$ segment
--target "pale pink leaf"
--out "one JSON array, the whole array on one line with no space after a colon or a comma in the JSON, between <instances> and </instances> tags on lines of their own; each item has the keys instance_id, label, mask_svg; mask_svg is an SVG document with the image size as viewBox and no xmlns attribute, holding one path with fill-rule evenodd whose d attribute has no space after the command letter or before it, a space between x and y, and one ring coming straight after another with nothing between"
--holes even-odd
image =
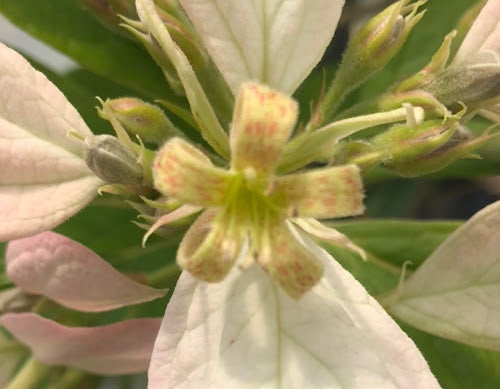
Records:
<instances>
[{"instance_id":1,"label":"pale pink leaf","mask_svg":"<svg viewBox=\"0 0 500 389\"><path fill-rule=\"evenodd\" d=\"M9 278L25 292L44 295L60 304L73 309L92 312L103 311L152 300L164 295L166 291L156 289L134 282L119 272L88 248L64 236L48 231L31 237L12 241L8 244L6 252L6 271Z\"/></svg>"},{"instance_id":2,"label":"pale pink leaf","mask_svg":"<svg viewBox=\"0 0 500 389\"><path fill-rule=\"evenodd\" d=\"M0 323L20 342L29 347L35 358L43 364L73 367L97 374L104 375L113 375L135 373L147 370L151 356L155 338L161 323L161 319L153 318L125 320L114 324L97 327L67 327L33 313L23 313L17 314L11 313L0 316Z\"/></svg>"},{"instance_id":3,"label":"pale pink leaf","mask_svg":"<svg viewBox=\"0 0 500 389\"><path fill-rule=\"evenodd\" d=\"M41 73L35 70L22 56L0 43L0 124L0 205L0 242L30 235L56 226L78 211L92 200L101 181L87 167L83 159L83 142L67 134L72 131L82 137L92 135L79 114L58 89Z\"/></svg>"},{"instance_id":4,"label":"pale pink leaf","mask_svg":"<svg viewBox=\"0 0 500 389\"><path fill-rule=\"evenodd\" d=\"M391 388L433 389L439 387L424 359L410 339L358 282L327 253L308 239L305 244L324 266L325 272L321 280L298 301L291 298L255 263L244 271L235 268L221 283L209 284L198 281L186 272L182 273L166 311L155 346L149 371L149 389L182 388L338 388L346 389Z\"/></svg>"},{"instance_id":5,"label":"pale pink leaf","mask_svg":"<svg viewBox=\"0 0 500 389\"><path fill-rule=\"evenodd\" d=\"M500 351L500 201L497 201L479 212L446 239L402 286L401 290L397 294L398 299L388 308L395 316L424 331L470 345Z\"/></svg>"}]
</instances>

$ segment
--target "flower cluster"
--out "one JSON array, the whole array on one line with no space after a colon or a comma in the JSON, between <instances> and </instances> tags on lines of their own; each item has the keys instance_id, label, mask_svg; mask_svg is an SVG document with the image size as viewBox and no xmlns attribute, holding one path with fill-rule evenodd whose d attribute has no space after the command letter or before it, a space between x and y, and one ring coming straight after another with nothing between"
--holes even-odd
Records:
<instances>
[{"instance_id":1,"label":"flower cluster","mask_svg":"<svg viewBox=\"0 0 500 389\"><path fill-rule=\"evenodd\" d=\"M170 113L134 97L100 100L99 116L109 122L117 135L94 135L63 94L20 55L0 43L0 240L8 242L6 253L7 290L0 295L0 323L16 340L0 337L0 345L13 345L19 352L0 382L8 382L26 351L18 345L28 346L35 362L26 365L10 383L9 389L21 388L29 374L44 374L46 366L61 365L104 376L149 371L149 388L206 387L369 387L436 388L440 387L420 351L383 308L329 252L333 245L367 261L368 253L327 223L331 219L363 215L364 209L363 173L379 165L407 178L436 171L466 156L498 135L488 131L474 137L466 127L478 113L498 123L500 60L499 0L489 0L479 14L453 60L447 64L454 32L450 33L425 68L390 87L369 102L346 108L346 97L394 58L424 14L420 9L426 1L399 0L374 17L352 37L327 92L318 94L309 113L297 100L296 91L321 58L332 37L345 2L341 0L240 1L234 0L134 1L84 1L106 27L129 34L144 45L166 78L165 88L178 97L162 102ZM135 275L139 283L125 276L88 248L52 231L91 202L97 194L108 193L136 209L145 222L135 223L146 230L143 243L154 233L173 241L183 235L176 250L176 263L182 271L162 319L138 317L131 309L122 321L104 325L77 312L101 312L160 299L167 290L152 288L151 276ZM492 205L455 234L410 279L383 301L392 313L425 331L485 348L480 339L464 340L459 331L481 332L467 321L446 327L430 320L436 315L447 322L456 312L430 303L423 290L443 291L432 272L458 252L456 238L469 233L484 241L487 253L477 264L486 274L494 261L491 239L480 232L482 224L494 230L498 205ZM166 259L154 272L163 280Z\"/></svg>"}]
</instances>

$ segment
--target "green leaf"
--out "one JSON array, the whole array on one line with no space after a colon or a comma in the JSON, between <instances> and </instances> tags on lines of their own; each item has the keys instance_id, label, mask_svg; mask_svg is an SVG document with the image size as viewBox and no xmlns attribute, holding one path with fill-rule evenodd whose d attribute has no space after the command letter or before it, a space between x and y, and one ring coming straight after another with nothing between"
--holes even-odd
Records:
<instances>
[{"instance_id":1,"label":"green leaf","mask_svg":"<svg viewBox=\"0 0 500 389\"><path fill-rule=\"evenodd\" d=\"M382 219L351 222L334 223L333 227L345 234L356 244L365 250L370 258L381 260L386 264L400 269L406 261L412 261L412 269L418 267L447 236L460 226L461 222L443 221L432 221L428 222Z\"/></svg>"},{"instance_id":2,"label":"green leaf","mask_svg":"<svg viewBox=\"0 0 500 389\"><path fill-rule=\"evenodd\" d=\"M20 1L0 0L0 12L22 29L71 57L87 69L103 77L108 78L141 94L153 98L165 97L171 95L169 88L160 70L146 52L131 40L126 39L112 33L99 24L91 15L84 11L76 0L56 0L46 1L28 0Z\"/></svg>"}]
</instances>

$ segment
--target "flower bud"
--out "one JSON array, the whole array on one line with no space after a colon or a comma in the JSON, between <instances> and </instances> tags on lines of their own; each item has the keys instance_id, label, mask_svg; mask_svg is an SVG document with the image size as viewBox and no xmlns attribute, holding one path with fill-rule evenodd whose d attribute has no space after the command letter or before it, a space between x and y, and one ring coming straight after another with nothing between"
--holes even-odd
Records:
<instances>
[{"instance_id":1,"label":"flower bud","mask_svg":"<svg viewBox=\"0 0 500 389\"><path fill-rule=\"evenodd\" d=\"M418 8L426 1L418 1L412 4L408 5L409 0L402 0L393 4L374 17L365 25L360 29L350 42L338 71L338 79L342 80L342 84L358 84L386 65L400 49L406 40L410 32L423 15L424 12L417 13Z\"/></svg>"},{"instance_id":2,"label":"flower bud","mask_svg":"<svg viewBox=\"0 0 500 389\"><path fill-rule=\"evenodd\" d=\"M426 155L441 147L448 141L455 131L456 127L456 121L451 119L444 122L440 119L426 121L414 128L405 124L401 125L395 125L385 132L372 138L370 142L374 150L381 151L385 154L385 164L391 165L417 158L421 156Z\"/></svg>"},{"instance_id":3,"label":"flower bud","mask_svg":"<svg viewBox=\"0 0 500 389\"><path fill-rule=\"evenodd\" d=\"M470 109L485 107L496 101L500 98L500 54L493 51L483 51L475 54L466 61L457 63L449 67L441 73L422 89L434 95L440 102L449 107L458 106L459 102L464 104Z\"/></svg>"},{"instance_id":4,"label":"flower bud","mask_svg":"<svg viewBox=\"0 0 500 389\"><path fill-rule=\"evenodd\" d=\"M156 106L147 103L137 98L127 97L121 98L108 100L104 103L106 110L110 111L125 129L128 133L139 136L143 141L157 144L161 144L171 137L180 135L177 129L166 116L161 109Z\"/></svg>"},{"instance_id":5,"label":"flower bud","mask_svg":"<svg viewBox=\"0 0 500 389\"><path fill-rule=\"evenodd\" d=\"M447 144L431 153L412 160L405 161L401 163L395 164L392 167L398 174L404 177L413 177L431 173L441 170L450 164L461 158L478 158L472 152L478 149L494 138L497 138L500 134L499 132L489 135L488 130L483 134L476 138L465 141L453 142L448 142Z\"/></svg>"},{"instance_id":6,"label":"flower bud","mask_svg":"<svg viewBox=\"0 0 500 389\"><path fill-rule=\"evenodd\" d=\"M87 165L98 177L111 184L120 184L134 186L142 186L144 179L142 166L137 160L137 156L131 151L123 146L117 138L109 135L99 135L97 136L89 137L85 139L85 146L84 157Z\"/></svg>"},{"instance_id":7,"label":"flower bud","mask_svg":"<svg viewBox=\"0 0 500 389\"><path fill-rule=\"evenodd\" d=\"M390 6L373 18L356 33L349 43L334 79L324 98L321 110L321 116L324 123L332 119L336 111L345 97L373 74L385 66L401 48L413 28L421 18L425 11L417 13L418 8L427 0L421 0L408 5L409 0L402 0Z\"/></svg>"}]
</instances>

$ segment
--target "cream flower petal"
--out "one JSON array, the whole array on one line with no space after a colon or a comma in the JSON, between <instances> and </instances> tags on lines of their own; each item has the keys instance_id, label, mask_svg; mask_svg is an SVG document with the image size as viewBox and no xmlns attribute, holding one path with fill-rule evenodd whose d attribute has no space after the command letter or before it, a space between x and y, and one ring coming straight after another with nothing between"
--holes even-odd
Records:
<instances>
[{"instance_id":1,"label":"cream flower petal","mask_svg":"<svg viewBox=\"0 0 500 389\"><path fill-rule=\"evenodd\" d=\"M364 212L362 179L357 166L353 165L347 165L324 168L306 172L287 175L276 179L270 197L283 206L287 207L291 216L299 216L319 218L334 218L358 215Z\"/></svg>"},{"instance_id":2,"label":"cream flower petal","mask_svg":"<svg viewBox=\"0 0 500 389\"><path fill-rule=\"evenodd\" d=\"M231 174L225 170L215 167L208 158L199 150L180 138L173 138L166 143L158 153L153 166L153 177L155 186L162 194L173 197L187 204L203 206L209 207L219 205L222 203L230 181Z\"/></svg>"},{"instance_id":3,"label":"cream flower petal","mask_svg":"<svg viewBox=\"0 0 500 389\"><path fill-rule=\"evenodd\" d=\"M187 13L217 66L235 96L242 82L252 80L267 84L291 95L321 58L333 35L344 4L342 0L179 0Z\"/></svg>"},{"instance_id":4,"label":"cream flower petal","mask_svg":"<svg viewBox=\"0 0 500 389\"><path fill-rule=\"evenodd\" d=\"M323 267L316 257L300 243L292 232L291 227L286 222L280 221L268 227L265 238L266 242L263 244L262 251L257 254L257 261L263 268L283 289L287 294L296 299L299 298L316 284L323 274Z\"/></svg>"},{"instance_id":5,"label":"cream flower petal","mask_svg":"<svg viewBox=\"0 0 500 389\"><path fill-rule=\"evenodd\" d=\"M236 170L254 169L258 175L266 176L273 172L284 147L294 127L298 113L297 103L289 97L275 91L266 86L253 83L244 83L241 88L236 101L230 137L232 156L232 168Z\"/></svg>"},{"instance_id":6,"label":"cream flower petal","mask_svg":"<svg viewBox=\"0 0 500 389\"><path fill-rule=\"evenodd\" d=\"M0 323L18 340L30 348L35 358L41 362L50 365L75 367L95 374L106 375L116 375L143 372L148 368L155 338L161 323L161 319L134 319L122 321L114 324L97 327L67 327L33 313L23 313L19 314L6 314L0 317Z\"/></svg>"},{"instance_id":7,"label":"cream flower petal","mask_svg":"<svg viewBox=\"0 0 500 389\"><path fill-rule=\"evenodd\" d=\"M246 235L246 230L237 225L231 225L232 219L226 220L221 210L213 208L204 212L188 230L181 243L177 253L177 263L184 269L188 271L200 280L210 282L217 282L223 279L232 267L240 252Z\"/></svg>"},{"instance_id":8,"label":"cream flower petal","mask_svg":"<svg viewBox=\"0 0 500 389\"><path fill-rule=\"evenodd\" d=\"M92 136L80 115L59 90L41 73L35 70L22 56L0 43L0 233L0 241L6 241L34 234L55 227L77 212L91 201L102 182L87 167L83 158L83 143L72 137L68 136L68 132L74 132L83 137Z\"/></svg>"},{"instance_id":9,"label":"cream flower petal","mask_svg":"<svg viewBox=\"0 0 500 389\"><path fill-rule=\"evenodd\" d=\"M67 307L83 311L96 312L108 310L152 300L163 296L166 291L156 289L134 282L116 270L91 250L80 244L64 236L48 231L30 237L12 241L8 244L6 252L6 272L9 279L25 292L35 294L41 294Z\"/></svg>"}]
</instances>

